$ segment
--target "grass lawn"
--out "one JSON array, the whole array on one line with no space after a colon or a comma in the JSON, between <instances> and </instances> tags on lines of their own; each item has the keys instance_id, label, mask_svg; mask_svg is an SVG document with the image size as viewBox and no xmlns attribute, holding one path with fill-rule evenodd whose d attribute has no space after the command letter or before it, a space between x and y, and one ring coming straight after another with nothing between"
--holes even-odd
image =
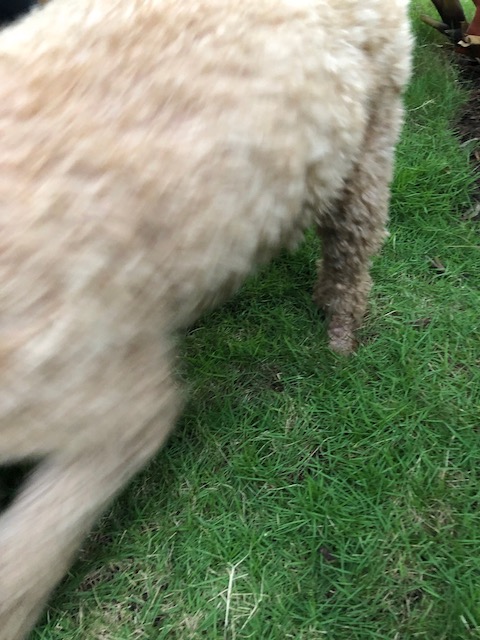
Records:
<instances>
[{"instance_id":1,"label":"grass lawn","mask_svg":"<svg viewBox=\"0 0 480 640\"><path fill-rule=\"evenodd\" d=\"M391 216L391 237L374 267L375 286L358 353L346 361L327 350L325 329L310 300L317 246L312 236L295 256L284 256L254 279L226 307L204 319L185 337L181 373L188 381L191 397L180 424L167 446L122 495L86 543L78 563L57 592L34 640L236 639L408 640L412 639L455 640L480 637L480 226L460 220L467 206L472 178L466 157L450 130L455 111L464 99L448 57L425 43L442 40L419 24L414 10L418 39L415 77L407 97L407 123L398 153Z\"/></svg>"}]
</instances>

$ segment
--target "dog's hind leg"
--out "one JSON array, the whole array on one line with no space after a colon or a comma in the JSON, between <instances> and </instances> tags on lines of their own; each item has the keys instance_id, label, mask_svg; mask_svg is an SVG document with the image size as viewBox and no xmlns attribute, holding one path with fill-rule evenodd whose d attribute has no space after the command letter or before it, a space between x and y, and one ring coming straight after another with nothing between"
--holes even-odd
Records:
<instances>
[{"instance_id":1,"label":"dog's hind leg","mask_svg":"<svg viewBox=\"0 0 480 640\"><path fill-rule=\"evenodd\" d=\"M386 92L373 103L365 133L360 155L338 201L322 219L318 226L318 232L322 242L323 257L319 265L318 279L314 291L314 300L326 312L330 348L341 353L350 353L355 347L354 333L361 323L366 307L368 294L371 288L370 265L371 257L378 251L387 235L386 229L395 145L402 120L402 106L400 92L392 90Z\"/></svg>"}]
</instances>

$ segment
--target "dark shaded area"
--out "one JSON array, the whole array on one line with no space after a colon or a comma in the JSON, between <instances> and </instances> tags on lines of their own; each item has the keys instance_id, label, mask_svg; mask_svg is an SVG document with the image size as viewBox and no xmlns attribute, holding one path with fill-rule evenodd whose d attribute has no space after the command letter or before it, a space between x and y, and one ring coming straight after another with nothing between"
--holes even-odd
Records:
<instances>
[{"instance_id":1,"label":"dark shaded area","mask_svg":"<svg viewBox=\"0 0 480 640\"><path fill-rule=\"evenodd\" d=\"M467 101L463 107L455 124L455 128L459 136L461 143L468 151L468 157L473 167L476 179L474 187L471 194L472 206L469 211L464 214L463 218L476 222L480 222L480 64L463 58L459 58L458 63L460 71L460 78L465 87L469 92L469 96Z\"/></svg>"},{"instance_id":2,"label":"dark shaded area","mask_svg":"<svg viewBox=\"0 0 480 640\"><path fill-rule=\"evenodd\" d=\"M0 0L0 25L8 24L30 10L36 3L34 0Z\"/></svg>"},{"instance_id":3,"label":"dark shaded area","mask_svg":"<svg viewBox=\"0 0 480 640\"><path fill-rule=\"evenodd\" d=\"M478 127L480 120L480 63L460 57L456 59L460 72L460 78L470 93L469 99L462 109L458 124L462 139L467 139L472 132L478 136L479 131Z\"/></svg>"},{"instance_id":4,"label":"dark shaded area","mask_svg":"<svg viewBox=\"0 0 480 640\"><path fill-rule=\"evenodd\" d=\"M28 463L19 463L8 465L0 466L0 512L7 507L9 503L13 500L20 487L33 470L36 464L30 462Z\"/></svg>"}]
</instances>

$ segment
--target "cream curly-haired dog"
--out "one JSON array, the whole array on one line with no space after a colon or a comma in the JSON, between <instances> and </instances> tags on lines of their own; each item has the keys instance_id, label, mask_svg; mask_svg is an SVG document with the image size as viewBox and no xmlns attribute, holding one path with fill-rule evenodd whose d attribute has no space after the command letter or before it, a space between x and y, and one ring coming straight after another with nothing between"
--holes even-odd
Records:
<instances>
[{"instance_id":1,"label":"cream curly-haired dog","mask_svg":"<svg viewBox=\"0 0 480 640\"><path fill-rule=\"evenodd\" d=\"M326 311L331 348L345 353L352 349L370 285L369 262L385 235L393 155L402 117L401 94L409 75L410 39L405 0L56 0L0 33L0 464L30 459L40 461L36 471L0 517L0 640L24 639L53 588L66 571L80 543L105 505L161 446L175 422L180 403L172 373L172 335L233 291L255 266L268 260L283 246L294 246L310 223L316 225L323 245L323 260L314 297Z\"/></svg>"}]
</instances>

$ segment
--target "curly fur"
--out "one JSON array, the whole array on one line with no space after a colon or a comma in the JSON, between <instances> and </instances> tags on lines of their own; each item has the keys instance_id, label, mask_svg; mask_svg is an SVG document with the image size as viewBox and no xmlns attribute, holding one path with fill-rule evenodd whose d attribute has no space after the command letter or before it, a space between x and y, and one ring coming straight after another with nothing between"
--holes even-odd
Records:
<instances>
[{"instance_id":1,"label":"curly fur","mask_svg":"<svg viewBox=\"0 0 480 640\"><path fill-rule=\"evenodd\" d=\"M236 289L253 267L268 260L282 247L295 245L308 225L315 224L323 245L323 261L315 291L316 301L326 310L330 343L335 350L351 352L370 286L369 262L385 236L393 153L402 118L401 94L410 73L410 36L404 0L166 0L57 0L0 33L0 463L39 459L38 469L0 519L0 640L20 640L30 631L51 591L67 570L83 537L107 503L161 446L174 423L181 402L172 375L172 335Z\"/></svg>"}]
</instances>

